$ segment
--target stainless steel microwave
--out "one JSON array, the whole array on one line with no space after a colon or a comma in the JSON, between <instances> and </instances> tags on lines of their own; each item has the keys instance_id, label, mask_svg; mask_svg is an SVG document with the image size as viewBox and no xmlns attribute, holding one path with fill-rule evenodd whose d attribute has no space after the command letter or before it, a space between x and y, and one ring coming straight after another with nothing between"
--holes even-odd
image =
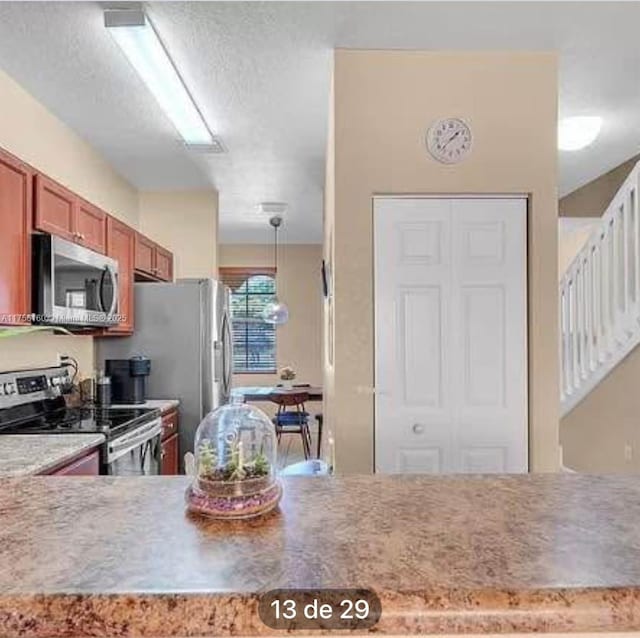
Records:
<instances>
[{"instance_id":1,"label":"stainless steel microwave","mask_svg":"<svg viewBox=\"0 0 640 638\"><path fill-rule=\"evenodd\" d=\"M58 237L47 235L34 235L33 272L34 322L39 323L75 327L110 326L118 323L118 263L114 259Z\"/></svg>"}]
</instances>

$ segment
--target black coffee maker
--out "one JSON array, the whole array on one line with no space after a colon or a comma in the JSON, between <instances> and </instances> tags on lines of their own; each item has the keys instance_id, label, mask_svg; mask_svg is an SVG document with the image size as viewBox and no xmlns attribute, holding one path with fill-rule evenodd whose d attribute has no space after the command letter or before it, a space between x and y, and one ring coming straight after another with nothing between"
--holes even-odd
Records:
<instances>
[{"instance_id":1,"label":"black coffee maker","mask_svg":"<svg viewBox=\"0 0 640 638\"><path fill-rule=\"evenodd\" d=\"M127 359L106 359L105 364L105 374L111 378L111 400L113 404L140 404L146 402L146 378L150 375L151 363L149 358L142 356L137 356Z\"/></svg>"}]
</instances>

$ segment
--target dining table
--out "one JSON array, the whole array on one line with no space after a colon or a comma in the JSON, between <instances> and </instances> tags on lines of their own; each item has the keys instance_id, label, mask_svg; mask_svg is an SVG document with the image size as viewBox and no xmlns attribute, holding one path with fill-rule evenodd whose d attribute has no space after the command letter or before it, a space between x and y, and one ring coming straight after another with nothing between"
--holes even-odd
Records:
<instances>
[{"instance_id":1,"label":"dining table","mask_svg":"<svg viewBox=\"0 0 640 638\"><path fill-rule=\"evenodd\" d=\"M261 402L268 401L270 394L284 392L303 392L309 395L309 401L314 401L318 402L323 400L323 388L318 386L299 384L301 385L293 385L290 389L280 385L272 386L240 386L232 388L231 395L242 396L246 402Z\"/></svg>"},{"instance_id":2,"label":"dining table","mask_svg":"<svg viewBox=\"0 0 640 638\"><path fill-rule=\"evenodd\" d=\"M245 402L268 402L270 395L277 393L298 393L302 392L308 394L308 402L322 402L323 398L323 391L322 387L305 384L295 384L290 388L286 388L282 385L270 386L239 386L231 389L231 396L242 396ZM321 451L323 426L323 415L320 413L315 416L318 423L317 456L319 459Z\"/></svg>"}]
</instances>

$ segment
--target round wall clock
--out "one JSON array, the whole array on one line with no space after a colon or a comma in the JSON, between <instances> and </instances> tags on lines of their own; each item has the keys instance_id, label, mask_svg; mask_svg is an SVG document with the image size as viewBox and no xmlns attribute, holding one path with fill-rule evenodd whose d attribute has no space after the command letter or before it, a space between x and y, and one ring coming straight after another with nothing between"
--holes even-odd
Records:
<instances>
[{"instance_id":1,"label":"round wall clock","mask_svg":"<svg viewBox=\"0 0 640 638\"><path fill-rule=\"evenodd\" d=\"M437 160L443 163L452 164L462 161L470 152L472 143L472 138L470 128L463 120L456 118L446 118L436 122L429 128L426 138L426 146L431 155Z\"/></svg>"}]
</instances>

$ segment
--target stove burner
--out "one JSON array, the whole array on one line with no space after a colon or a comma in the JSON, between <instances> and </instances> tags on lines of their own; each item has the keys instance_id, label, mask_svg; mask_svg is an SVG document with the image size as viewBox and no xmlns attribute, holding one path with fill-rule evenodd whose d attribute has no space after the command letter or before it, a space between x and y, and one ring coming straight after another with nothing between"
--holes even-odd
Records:
<instances>
[{"instance_id":1,"label":"stove burner","mask_svg":"<svg viewBox=\"0 0 640 638\"><path fill-rule=\"evenodd\" d=\"M5 423L0 422L0 432L4 434L29 433L91 433L100 432L105 434L109 439L121 434L159 415L159 411L151 408L135 408L87 407L74 408L62 407L22 415L11 422Z\"/></svg>"}]
</instances>

